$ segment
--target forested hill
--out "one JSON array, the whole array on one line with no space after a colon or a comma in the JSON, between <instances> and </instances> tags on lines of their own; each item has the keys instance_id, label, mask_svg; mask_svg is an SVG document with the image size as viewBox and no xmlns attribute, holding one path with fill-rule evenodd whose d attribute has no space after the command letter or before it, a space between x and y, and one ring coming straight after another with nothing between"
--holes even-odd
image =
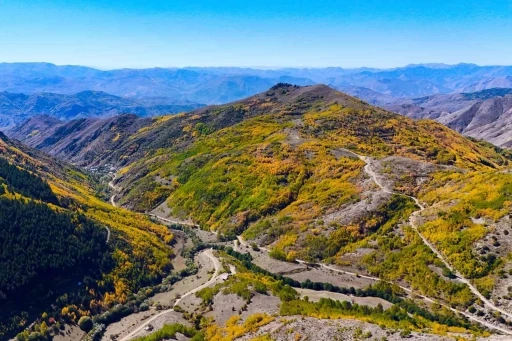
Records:
<instances>
[{"instance_id":1,"label":"forested hill","mask_svg":"<svg viewBox=\"0 0 512 341\"><path fill-rule=\"evenodd\" d=\"M76 286L76 282L100 280L102 272L108 272L113 264L106 241L106 230L96 222L63 207L47 182L37 175L19 167L1 156L0 161L0 261L2 268L0 275L0 301L3 306L9 307L14 304L32 301L37 303L57 286ZM5 321L11 311L2 309L0 320ZM6 325L0 333L7 332L12 326ZM78 295L86 296L85 292L73 290Z\"/></svg>"},{"instance_id":2,"label":"forested hill","mask_svg":"<svg viewBox=\"0 0 512 341\"><path fill-rule=\"evenodd\" d=\"M177 214L190 214L201 223L228 226L220 222L229 221L234 213L245 211L274 212L294 201L298 193L315 171L319 171L324 161L326 169L335 166L329 164L347 153L338 150L345 148L360 154L374 157L401 156L443 165L450 165L475 169L488 167L503 162L501 157L493 150L470 141L438 123L431 121L416 121L380 109L323 85L301 87L285 84L279 84L263 93L227 105L207 107L184 115L164 117L134 134L109 155L112 164L129 165L121 171L125 198L120 202L140 210L152 209L169 195ZM253 187L270 180L269 187L261 188L261 193ZM247 190L247 199L241 199L238 185ZM241 178L240 182L233 178L239 169ZM360 167L351 157L354 171ZM280 204L271 204L276 200L282 200ZM231 195L239 198L232 202ZM211 186L204 186L211 179ZM328 179L333 175L325 174ZM261 211L262 206L269 207ZM194 217L196 211L201 214Z\"/></svg>"},{"instance_id":3,"label":"forested hill","mask_svg":"<svg viewBox=\"0 0 512 341\"><path fill-rule=\"evenodd\" d=\"M0 134L0 263L3 267L0 276L0 340L14 336L19 329L34 321L45 311L46 322L50 316L57 321L64 318L76 322L82 315L99 313L113 304L123 302L132 291L158 280L170 266L172 234L164 227L110 206L97 197L99 184L95 178L83 173L76 168L12 141ZM70 312L69 316L61 314L64 307Z\"/></svg>"},{"instance_id":4,"label":"forested hill","mask_svg":"<svg viewBox=\"0 0 512 341\"><path fill-rule=\"evenodd\" d=\"M497 298L501 296L493 281L499 281L499 273L509 269L506 243L487 246L489 238L505 238L492 233L509 224L507 213L510 207L510 153L492 145L468 139L435 121L410 119L372 106L325 86L299 87L281 84L259 95L227 105L209 107L177 117L164 118L131 136L128 144L139 148L121 148L112 153L125 167L118 170L116 184L121 190L117 203L131 208L173 218L190 219L203 228L215 230L224 238L231 239L241 234L248 242L266 246L274 258L291 261L298 259L314 262L331 262L391 281L403 281L419 292L466 310L475 300L468 288L450 280L450 272L411 227L410 222L414 217L417 230L425 233L425 240L432 242L458 271L478 282L481 290L490 296L495 289ZM424 214L419 214L417 203L410 196L428 204Z\"/></svg>"}]
</instances>

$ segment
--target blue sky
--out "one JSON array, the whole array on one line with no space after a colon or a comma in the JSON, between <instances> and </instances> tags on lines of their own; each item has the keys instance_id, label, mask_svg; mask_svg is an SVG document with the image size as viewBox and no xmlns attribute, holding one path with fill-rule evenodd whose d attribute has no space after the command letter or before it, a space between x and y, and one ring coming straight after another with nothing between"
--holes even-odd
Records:
<instances>
[{"instance_id":1,"label":"blue sky","mask_svg":"<svg viewBox=\"0 0 512 341\"><path fill-rule=\"evenodd\" d=\"M0 0L0 62L44 61L59 64L76 64L107 68L132 67L230 66L299 67L323 67L330 66L353 67L392 67L415 63L439 62L452 64L463 62L482 64L512 64L512 1L493 0L409 1L380 0L364 1L319 0L315 1L288 0L214 1L122 1Z\"/></svg>"}]
</instances>

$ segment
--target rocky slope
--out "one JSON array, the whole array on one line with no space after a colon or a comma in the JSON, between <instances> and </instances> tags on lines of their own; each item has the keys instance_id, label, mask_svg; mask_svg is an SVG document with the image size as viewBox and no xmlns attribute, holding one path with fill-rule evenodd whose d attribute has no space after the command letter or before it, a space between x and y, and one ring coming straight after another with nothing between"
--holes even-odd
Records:
<instances>
[{"instance_id":1,"label":"rocky slope","mask_svg":"<svg viewBox=\"0 0 512 341\"><path fill-rule=\"evenodd\" d=\"M344 294L363 295L363 286L383 280L394 284L385 290L386 295L406 296L435 314L442 312L444 324L473 328L465 318L484 319L487 326L497 326L508 333L511 318L509 296L502 289L508 285L512 264L507 258L512 242L509 226L511 153L494 146L471 140L433 120L415 120L377 108L323 85L301 87L288 84L279 84L262 93L230 104L202 108L185 114L146 119L124 116L99 121L100 131L80 135L89 125L76 120L77 130L70 129L67 140L30 137L34 143L59 155L72 159L64 145L77 141L73 155L95 155L81 160L85 166L107 165L115 169L116 204L174 221L187 220L215 233L224 244L236 239L244 242L246 248L261 252L294 268L284 272L299 283L289 281L297 288L334 290L331 280L345 287L356 286L361 290L345 288ZM299 299L275 278L261 278L270 275L250 265L242 254L237 269L242 275L204 292L204 302L211 304L220 291L236 293L250 298L252 289L263 292L263 286L284 297L280 312L285 315L332 316L340 318L352 313L373 315L376 321L409 321L408 327L418 331L442 320L422 312L430 322L426 324L407 314L415 315L421 309L406 302L386 313L325 301L318 305ZM212 326L211 335L229 332ZM94 144L98 137L106 147ZM313 284L311 278L325 283ZM23 135L28 137L30 128Z\"/></svg>"},{"instance_id":2,"label":"rocky slope","mask_svg":"<svg viewBox=\"0 0 512 341\"><path fill-rule=\"evenodd\" d=\"M263 93L235 103L203 109L148 126L132 136L130 142L140 147L132 152L122 145L118 153L124 167L118 171L119 204L140 211L154 210L154 214L186 220L190 219L205 229L211 229L228 239L242 233L244 238L268 248L272 257L284 260L330 261L343 266L352 273L360 272L393 281L401 280L428 296L449 303L466 312L475 301L475 295L465 283L450 279L450 269L456 269L461 275L475 280L475 285L488 296L495 288L491 282L509 267L504 251L492 250L481 256L475 248L477 242L492 236L507 212L510 175L502 173L510 163L510 154L492 146L471 141L448 128L431 120L414 120L376 108L325 86L298 87L282 84ZM409 194L429 203L428 209L419 210ZM484 315L493 316L492 305L478 306ZM482 216L489 220L489 230L477 223Z\"/></svg>"},{"instance_id":3,"label":"rocky slope","mask_svg":"<svg viewBox=\"0 0 512 341\"><path fill-rule=\"evenodd\" d=\"M465 93L450 95L438 95L404 101L383 106L387 109L410 117L435 119L462 134L487 141L502 147L512 147L512 137L510 130L512 107L512 89L505 89L497 88L471 93Z\"/></svg>"},{"instance_id":4,"label":"rocky slope","mask_svg":"<svg viewBox=\"0 0 512 341\"><path fill-rule=\"evenodd\" d=\"M141 118L135 115L126 114L103 119L97 118L80 119L63 122L47 116L37 116L30 119L5 133L12 138L17 139L29 146L42 150L63 160L67 160L79 166L92 167L102 167L108 164L111 159L110 154L116 150L134 134L144 127L149 125L157 119Z\"/></svg>"}]
</instances>

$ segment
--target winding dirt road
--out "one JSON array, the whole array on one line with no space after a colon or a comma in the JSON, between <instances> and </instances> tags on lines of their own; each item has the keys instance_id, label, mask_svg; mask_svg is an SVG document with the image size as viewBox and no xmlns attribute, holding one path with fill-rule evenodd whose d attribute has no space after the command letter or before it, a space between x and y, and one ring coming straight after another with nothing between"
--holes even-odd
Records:
<instances>
[{"instance_id":1,"label":"winding dirt road","mask_svg":"<svg viewBox=\"0 0 512 341\"><path fill-rule=\"evenodd\" d=\"M386 193L399 195L411 198L420 209L411 214L409 221L412 228L416 232L423 242L443 263L456 277L457 281L461 282L468 286L471 291L489 308L511 318L512 318L512 313L509 312L495 305L478 291L478 289L445 259L444 255L438 250L422 235L418 229L417 220L418 216L425 208L416 197L411 196L401 193L391 191L384 186L378 179L377 174L372 170L369 158L355 154L366 163L364 170L372 179L379 188Z\"/></svg>"},{"instance_id":2,"label":"winding dirt road","mask_svg":"<svg viewBox=\"0 0 512 341\"><path fill-rule=\"evenodd\" d=\"M171 219L162 217L155 214L148 213L148 216L157 218L163 221L168 222L172 224L182 225L197 228L201 227L197 224L192 223L181 220L175 219Z\"/></svg>"},{"instance_id":3,"label":"winding dirt road","mask_svg":"<svg viewBox=\"0 0 512 341\"><path fill-rule=\"evenodd\" d=\"M491 309L512 318L512 314L496 306L482 295L471 283L468 279L464 278L455 268L451 266L441 253L419 232L416 220L418 216L426 207L415 197L400 193L391 191L380 182L377 175L371 167L371 159L365 156L360 155L346 150L361 160L365 162L364 170L366 174L370 176L375 184L384 192L390 194L395 194L411 198L420 209L412 213L409 219L411 226L421 239L430 249L445 265L456 276L458 281L467 285L474 294L487 306ZM419 297L421 297L424 301L437 304L447 308L453 312L465 316L469 319L492 329L497 330L512 336L512 331L493 324L487 321L478 318L468 313L458 310L431 298L415 293ZM324 263L314 263L326 269L341 273L376 281L382 281L382 279L376 277L358 274L334 268ZM240 245L249 246L241 236L237 236L237 240ZM409 288L398 285L402 290L413 294L413 291ZM270 252L269 248L259 247L263 251ZM303 264L308 262L301 260L296 261ZM238 248L237 242L234 248Z\"/></svg>"},{"instance_id":4,"label":"winding dirt road","mask_svg":"<svg viewBox=\"0 0 512 341\"><path fill-rule=\"evenodd\" d=\"M487 306L491 309L511 318L512 314L496 306L479 292L477 288L473 286L469 280L465 278L453 267L448 262L440 252L419 232L416 220L418 216L425 208L417 198L401 193L391 191L380 182L377 175L371 167L371 159L367 157L348 151L365 163L364 170L372 179L377 186L385 193L399 195L411 198L420 209L412 213L409 219L411 226L422 240L434 253L456 277L458 281L467 285L474 294ZM146 326L160 316L175 309L172 309L184 298L195 293L212 284L217 280L221 266L219 260L212 253L211 249L204 252L215 265L215 272L211 279L206 283L188 292L174 303L173 308L161 312L150 319L119 341L127 341L142 330ZM416 293L417 296L430 303L434 303L445 307L455 313L461 314L469 319L487 327L512 336L512 331L493 324L462 311L455 309L436 300ZM342 270L337 269L323 263L315 263L324 268L337 272L350 275L357 276L375 281L381 281L380 278L358 274ZM154 214L149 215L167 222L195 227L199 227L198 225L186 222L161 217ZM237 241L235 241L235 250L238 250L238 244L250 247L241 236L237 236ZM116 176L115 174L113 178L107 185L116 192L118 190L114 183ZM115 207L117 207L115 200L116 194L115 192L110 199L111 204ZM403 290L410 293L414 292L406 287L398 286ZM269 248L263 247L259 247L262 251L270 252ZM107 243L110 238L110 230L108 230ZM306 263L305 261L297 260L300 263Z\"/></svg>"},{"instance_id":5,"label":"winding dirt road","mask_svg":"<svg viewBox=\"0 0 512 341\"><path fill-rule=\"evenodd\" d=\"M456 309L439 301L423 295L416 293L412 289L399 285L395 283L386 281L376 277L359 274L347 271L334 268L324 263L309 263L302 260L297 259L296 262L303 264L314 264L326 269L346 275L350 275L367 279L375 281L380 281L389 283L397 286L406 292L407 292L421 298L424 301L432 304L436 304L444 307L455 313L462 315L473 321L478 323L488 328L496 330L508 335L512 335L512 331L493 324L492 323L476 317L470 314ZM250 247L248 243L240 236L237 236L239 244L246 247ZM262 250L269 252L269 248L259 247L261 251ZM239 250L238 246L235 246L235 251Z\"/></svg>"},{"instance_id":6,"label":"winding dirt road","mask_svg":"<svg viewBox=\"0 0 512 341\"><path fill-rule=\"evenodd\" d=\"M220 262L213 254L212 249L209 249L203 252L212 262L214 265L215 271L211 279L202 285L195 288L191 290L183 295L173 304L173 308L163 311L153 316L127 335L118 341L128 341L145 328L149 324L159 317L169 312L174 311L174 307L178 305L184 298L193 294L215 283L219 276L222 267Z\"/></svg>"},{"instance_id":7,"label":"winding dirt road","mask_svg":"<svg viewBox=\"0 0 512 341\"><path fill-rule=\"evenodd\" d=\"M110 202L112 206L117 207L115 200L115 198L117 194L116 192L118 191L117 187L114 185L114 181L115 181L117 176L118 175L114 174L113 178L108 184L108 186L112 189L114 193L113 194L110 198Z\"/></svg>"}]
</instances>

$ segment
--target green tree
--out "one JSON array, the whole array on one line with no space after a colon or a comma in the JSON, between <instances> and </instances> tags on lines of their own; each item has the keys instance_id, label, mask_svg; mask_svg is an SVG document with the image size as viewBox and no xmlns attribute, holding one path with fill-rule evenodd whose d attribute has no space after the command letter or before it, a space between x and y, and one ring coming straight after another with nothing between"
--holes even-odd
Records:
<instances>
[{"instance_id":1,"label":"green tree","mask_svg":"<svg viewBox=\"0 0 512 341\"><path fill-rule=\"evenodd\" d=\"M93 323L92 319L88 316L83 316L79 319L78 323L78 327L79 325L80 329L86 332L90 331L93 327Z\"/></svg>"}]
</instances>

